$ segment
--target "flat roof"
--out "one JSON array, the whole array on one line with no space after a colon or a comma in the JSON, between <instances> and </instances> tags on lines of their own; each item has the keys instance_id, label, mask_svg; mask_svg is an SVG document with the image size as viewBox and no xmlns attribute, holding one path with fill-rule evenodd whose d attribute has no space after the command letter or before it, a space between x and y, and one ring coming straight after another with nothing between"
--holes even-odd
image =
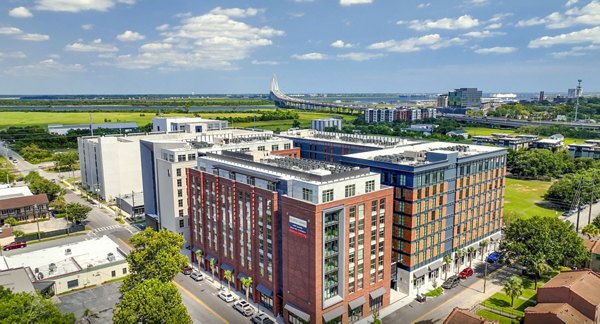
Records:
<instances>
[{"instance_id":1,"label":"flat roof","mask_svg":"<svg viewBox=\"0 0 600 324\"><path fill-rule=\"evenodd\" d=\"M119 128L137 128L138 124L134 122L125 122L121 123L112 123L92 124L92 129L104 128L108 129ZM80 128L89 128L91 124L69 124L65 125L61 124L51 124L47 126L49 130L67 129Z\"/></svg>"},{"instance_id":2,"label":"flat roof","mask_svg":"<svg viewBox=\"0 0 600 324\"><path fill-rule=\"evenodd\" d=\"M32 196L33 194L27 186L19 186L17 187L0 188L0 200L4 199L20 197L28 196Z\"/></svg>"},{"instance_id":3,"label":"flat roof","mask_svg":"<svg viewBox=\"0 0 600 324\"><path fill-rule=\"evenodd\" d=\"M382 148L406 145L411 145L420 142L398 137L375 135L348 134L332 132L325 132L309 129L302 130L290 129L286 132L281 133L278 135L285 137L304 139L308 139L328 143L339 143L364 146L378 148Z\"/></svg>"},{"instance_id":4,"label":"flat roof","mask_svg":"<svg viewBox=\"0 0 600 324\"><path fill-rule=\"evenodd\" d=\"M125 255L121 252L116 243L107 236L54 247L8 256L4 256L4 266L9 269L21 268L22 267L30 269L35 276L41 271L44 279L60 276L66 274L80 271L88 268L125 260Z\"/></svg>"},{"instance_id":5,"label":"flat roof","mask_svg":"<svg viewBox=\"0 0 600 324\"><path fill-rule=\"evenodd\" d=\"M0 271L0 286L10 289L14 293L26 292L31 293L35 293L35 289L24 267L15 269Z\"/></svg>"}]
</instances>

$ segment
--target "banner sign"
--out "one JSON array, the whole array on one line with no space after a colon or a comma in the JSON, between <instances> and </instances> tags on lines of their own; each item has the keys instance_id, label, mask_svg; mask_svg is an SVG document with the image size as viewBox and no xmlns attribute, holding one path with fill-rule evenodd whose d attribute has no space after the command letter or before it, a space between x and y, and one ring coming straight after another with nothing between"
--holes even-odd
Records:
<instances>
[{"instance_id":1,"label":"banner sign","mask_svg":"<svg viewBox=\"0 0 600 324\"><path fill-rule=\"evenodd\" d=\"M307 230L307 221L291 216L289 216L289 232L304 238L307 238L308 231Z\"/></svg>"}]
</instances>

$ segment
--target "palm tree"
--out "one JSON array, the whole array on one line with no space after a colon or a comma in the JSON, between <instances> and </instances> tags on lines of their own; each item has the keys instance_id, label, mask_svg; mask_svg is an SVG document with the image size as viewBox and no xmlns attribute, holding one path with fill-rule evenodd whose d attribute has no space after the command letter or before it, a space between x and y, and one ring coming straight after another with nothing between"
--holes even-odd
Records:
<instances>
[{"instance_id":1,"label":"palm tree","mask_svg":"<svg viewBox=\"0 0 600 324\"><path fill-rule=\"evenodd\" d=\"M472 265L472 261L475 255L476 251L476 249L472 246L470 246L467 250L469 261L469 266L471 269Z\"/></svg>"},{"instance_id":2,"label":"palm tree","mask_svg":"<svg viewBox=\"0 0 600 324\"><path fill-rule=\"evenodd\" d=\"M481 250L481 261L484 261L484 252L489 244L489 242L488 240L484 240L479 243Z\"/></svg>"},{"instance_id":3,"label":"palm tree","mask_svg":"<svg viewBox=\"0 0 600 324\"><path fill-rule=\"evenodd\" d=\"M551 271L552 271L552 267L545 262L546 261L541 258L534 262L533 267L534 272L535 276L534 278L535 288L533 289L537 289L537 285L539 278L545 274Z\"/></svg>"},{"instance_id":4,"label":"palm tree","mask_svg":"<svg viewBox=\"0 0 600 324\"><path fill-rule=\"evenodd\" d=\"M209 263L211 271L212 279L213 283L214 281L214 277L215 269L216 267L214 258L212 259L210 259Z\"/></svg>"},{"instance_id":5,"label":"palm tree","mask_svg":"<svg viewBox=\"0 0 600 324\"><path fill-rule=\"evenodd\" d=\"M444 255L443 262L444 262L446 267L445 268L445 279L444 279L446 282L450 263L452 262L450 255L446 255L445 257Z\"/></svg>"},{"instance_id":6,"label":"palm tree","mask_svg":"<svg viewBox=\"0 0 600 324\"><path fill-rule=\"evenodd\" d=\"M249 277L245 278L241 278L240 280L245 290L246 296L246 301L249 302L249 289L252 285L252 277Z\"/></svg>"},{"instance_id":7,"label":"palm tree","mask_svg":"<svg viewBox=\"0 0 600 324\"><path fill-rule=\"evenodd\" d=\"M591 239L598 236L600 233L600 229L593 224L588 224L582 228L581 233Z\"/></svg>"},{"instance_id":8,"label":"palm tree","mask_svg":"<svg viewBox=\"0 0 600 324\"><path fill-rule=\"evenodd\" d=\"M203 255L202 251L198 250L196 250L195 253L197 261L199 266L202 265L202 268L204 268L203 259Z\"/></svg>"},{"instance_id":9,"label":"palm tree","mask_svg":"<svg viewBox=\"0 0 600 324\"><path fill-rule=\"evenodd\" d=\"M460 267L460 260L463 256L464 254L464 250L460 249L455 252L455 261L456 269L455 269L457 274L459 273Z\"/></svg>"},{"instance_id":10,"label":"palm tree","mask_svg":"<svg viewBox=\"0 0 600 324\"><path fill-rule=\"evenodd\" d=\"M225 270L224 275L224 279L227 281L228 285L228 290L230 293L230 284L232 276L232 272L229 270Z\"/></svg>"},{"instance_id":11,"label":"palm tree","mask_svg":"<svg viewBox=\"0 0 600 324\"><path fill-rule=\"evenodd\" d=\"M514 305L514 298L515 298L519 297L522 293L523 289L523 283L521 278L517 276L513 276L509 278L509 279L505 284L503 288L503 289L507 295L511 298L511 307L515 306Z\"/></svg>"}]
</instances>

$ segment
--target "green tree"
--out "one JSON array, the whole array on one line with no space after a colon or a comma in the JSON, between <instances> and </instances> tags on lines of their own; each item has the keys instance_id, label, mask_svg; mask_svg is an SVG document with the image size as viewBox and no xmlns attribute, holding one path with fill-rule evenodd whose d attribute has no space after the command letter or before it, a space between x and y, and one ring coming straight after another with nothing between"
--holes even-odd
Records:
<instances>
[{"instance_id":1,"label":"green tree","mask_svg":"<svg viewBox=\"0 0 600 324\"><path fill-rule=\"evenodd\" d=\"M54 154L53 159L55 163L55 167L57 171L66 170L70 170L74 168L74 167L78 162L79 158L77 152L71 151L70 152L60 153Z\"/></svg>"},{"instance_id":2,"label":"green tree","mask_svg":"<svg viewBox=\"0 0 600 324\"><path fill-rule=\"evenodd\" d=\"M113 317L113 322L119 324L156 323L193 323L182 301L181 295L173 283L169 282L163 282L157 278L153 278L142 282L130 290L124 293L120 302L116 305Z\"/></svg>"},{"instance_id":3,"label":"green tree","mask_svg":"<svg viewBox=\"0 0 600 324\"><path fill-rule=\"evenodd\" d=\"M456 269L455 267L456 274L458 274L460 269L460 262L462 258L464 255L464 250L462 249L458 249L455 253L455 263Z\"/></svg>"},{"instance_id":4,"label":"green tree","mask_svg":"<svg viewBox=\"0 0 600 324\"><path fill-rule=\"evenodd\" d=\"M0 323L4 324L46 323L60 324L75 323L76 318L73 313L61 313L59 307L50 300L45 298L38 294L24 293L13 293L10 289L0 286Z\"/></svg>"},{"instance_id":5,"label":"green tree","mask_svg":"<svg viewBox=\"0 0 600 324\"><path fill-rule=\"evenodd\" d=\"M197 250L195 251L196 259L197 260L199 267L201 264L204 269L203 254L201 250Z\"/></svg>"},{"instance_id":6,"label":"green tree","mask_svg":"<svg viewBox=\"0 0 600 324\"><path fill-rule=\"evenodd\" d=\"M472 261L475 256L476 251L475 247L471 246L467 249L468 260L469 258L469 267L472 267Z\"/></svg>"},{"instance_id":7,"label":"green tree","mask_svg":"<svg viewBox=\"0 0 600 324\"><path fill-rule=\"evenodd\" d=\"M506 226L503 231L505 237L501 242L500 250L505 252L507 258L515 261L526 267L530 272L534 272L533 266L535 262L543 261L553 268L560 266L573 266L580 267L586 264L589 259L589 253L585 247L582 240L575 231L572 225L566 223L555 217L545 217L536 216L526 219L518 219Z\"/></svg>"},{"instance_id":8,"label":"green tree","mask_svg":"<svg viewBox=\"0 0 600 324\"><path fill-rule=\"evenodd\" d=\"M245 290L246 300L248 303L249 301L249 291L253 281L252 277L249 277L245 278L241 278L240 281Z\"/></svg>"},{"instance_id":9,"label":"green tree","mask_svg":"<svg viewBox=\"0 0 600 324\"><path fill-rule=\"evenodd\" d=\"M230 284L232 276L232 272L229 270L225 270L224 275L224 277L228 284L228 291L231 291L230 286Z\"/></svg>"},{"instance_id":10,"label":"green tree","mask_svg":"<svg viewBox=\"0 0 600 324\"><path fill-rule=\"evenodd\" d=\"M212 257L209 261L210 269L211 269L212 281L214 282L215 269L216 269L215 259L213 258Z\"/></svg>"},{"instance_id":11,"label":"green tree","mask_svg":"<svg viewBox=\"0 0 600 324\"><path fill-rule=\"evenodd\" d=\"M484 256L486 249L489 244L489 242L486 238L486 240L482 240L479 244L481 251L481 261L485 260L484 259Z\"/></svg>"},{"instance_id":12,"label":"green tree","mask_svg":"<svg viewBox=\"0 0 600 324\"><path fill-rule=\"evenodd\" d=\"M513 276L509 278L509 279L505 284L503 288L504 292L511 298L511 307L514 306L514 299L518 297L522 294L523 288L523 283L521 278L517 276Z\"/></svg>"},{"instance_id":13,"label":"green tree","mask_svg":"<svg viewBox=\"0 0 600 324\"><path fill-rule=\"evenodd\" d=\"M65 205L65 210L68 214L68 218L74 222L80 222L88 218L88 214L92 209L91 207L83 205L79 203L69 203Z\"/></svg>"},{"instance_id":14,"label":"green tree","mask_svg":"<svg viewBox=\"0 0 600 324\"><path fill-rule=\"evenodd\" d=\"M12 232L15 237L20 237L24 235L25 235L24 231L18 229L14 229L16 230L12 230L14 231Z\"/></svg>"},{"instance_id":15,"label":"green tree","mask_svg":"<svg viewBox=\"0 0 600 324\"><path fill-rule=\"evenodd\" d=\"M181 268L187 265L188 261L186 257L180 254L180 249L183 243L183 239L180 234L165 230L155 231L149 228L136 234L131 237L130 242L135 249L126 257L130 268L130 275L125 279L121 288L121 292L126 292L141 282L151 279L157 279L162 282L170 282L181 269Z\"/></svg>"},{"instance_id":16,"label":"green tree","mask_svg":"<svg viewBox=\"0 0 600 324\"><path fill-rule=\"evenodd\" d=\"M600 215L597 216L593 219L592 224L596 226L599 230L600 228Z\"/></svg>"},{"instance_id":17,"label":"green tree","mask_svg":"<svg viewBox=\"0 0 600 324\"><path fill-rule=\"evenodd\" d=\"M293 121L292 128L300 128L300 126L301 126L299 121L298 119L294 119Z\"/></svg>"},{"instance_id":18,"label":"green tree","mask_svg":"<svg viewBox=\"0 0 600 324\"><path fill-rule=\"evenodd\" d=\"M46 179L41 177L37 172L33 171L23 178L28 185L33 194L46 194L51 202L64 194L64 189L58 185Z\"/></svg>"},{"instance_id":19,"label":"green tree","mask_svg":"<svg viewBox=\"0 0 600 324\"><path fill-rule=\"evenodd\" d=\"M372 315L373 319L372 324L380 324L382 323L379 317L379 311L378 309L374 309Z\"/></svg>"},{"instance_id":20,"label":"green tree","mask_svg":"<svg viewBox=\"0 0 600 324\"><path fill-rule=\"evenodd\" d=\"M10 217L6 219L5 218L4 223L9 225L11 226L15 226L19 223L18 222L14 217Z\"/></svg>"},{"instance_id":21,"label":"green tree","mask_svg":"<svg viewBox=\"0 0 600 324\"><path fill-rule=\"evenodd\" d=\"M445 265L445 279L443 280L447 280L448 274L449 266L452 262L452 259L450 255L445 255L443 259L443 261Z\"/></svg>"},{"instance_id":22,"label":"green tree","mask_svg":"<svg viewBox=\"0 0 600 324\"><path fill-rule=\"evenodd\" d=\"M542 257L541 256L538 260L533 263L534 277L534 289L537 289L538 280L544 275L552 271L552 267L551 267L544 261Z\"/></svg>"},{"instance_id":23,"label":"green tree","mask_svg":"<svg viewBox=\"0 0 600 324\"><path fill-rule=\"evenodd\" d=\"M598 227L597 227L592 223L591 223L584 226L581 231L581 234L588 236L589 239L591 239L598 236L600 233L600 231Z\"/></svg>"}]
</instances>

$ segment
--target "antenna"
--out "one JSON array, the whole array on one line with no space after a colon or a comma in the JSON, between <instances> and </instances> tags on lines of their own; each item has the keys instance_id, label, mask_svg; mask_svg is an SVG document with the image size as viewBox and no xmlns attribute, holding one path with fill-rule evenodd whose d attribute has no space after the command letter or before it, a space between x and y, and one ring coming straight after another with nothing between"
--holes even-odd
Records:
<instances>
[{"instance_id":1,"label":"antenna","mask_svg":"<svg viewBox=\"0 0 600 324\"><path fill-rule=\"evenodd\" d=\"M577 85L575 96L576 94L576 107L574 119L574 122L577 122L578 118L579 103L579 99L581 92L581 84L582 80L580 78L578 81L578 87Z\"/></svg>"}]
</instances>

